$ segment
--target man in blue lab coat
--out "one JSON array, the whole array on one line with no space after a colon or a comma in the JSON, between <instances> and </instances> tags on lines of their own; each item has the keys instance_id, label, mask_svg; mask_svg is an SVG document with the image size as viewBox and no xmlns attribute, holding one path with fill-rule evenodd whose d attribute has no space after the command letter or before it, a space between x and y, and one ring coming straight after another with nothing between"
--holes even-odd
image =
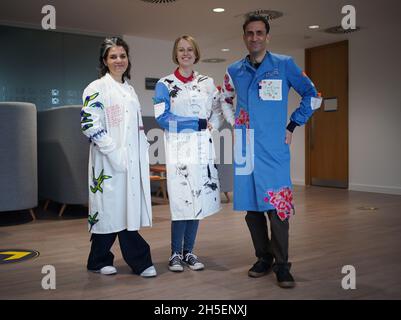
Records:
<instances>
[{"instance_id":1,"label":"man in blue lab coat","mask_svg":"<svg viewBox=\"0 0 401 320\"><path fill-rule=\"evenodd\" d=\"M270 27L268 20L264 16L252 15L247 18L243 26L244 33L243 38L249 53L247 57L230 65L227 70L221 96L222 109L226 119L235 129L234 158L234 211L247 211L246 219L258 260L248 272L249 277L258 277L268 274L271 270L275 271L279 287L292 288L296 284L290 272L291 265L288 261L289 219L294 214L294 210L290 172L290 152L289 147L294 129L306 123L315 110L319 108L322 100L313 83L295 63L292 57L270 53L267 49ZM302 97L300 104L292 114L288 124L287 117L288 94L291 87ZM271 239L268 235L266 215L270 218L271 229ZM236 96L237 104L234 112L233 100Z\"/></svg>"}]
</instances>

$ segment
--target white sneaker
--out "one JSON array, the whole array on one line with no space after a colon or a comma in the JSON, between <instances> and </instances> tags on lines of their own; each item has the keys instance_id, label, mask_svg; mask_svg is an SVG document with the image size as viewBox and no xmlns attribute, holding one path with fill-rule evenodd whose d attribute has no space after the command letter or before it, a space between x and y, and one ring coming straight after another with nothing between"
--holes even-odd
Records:
<instances>
[{"instance_id":1,"label":"white sneaker","mask_svg":"<svg viewBox=\"0 0 401 320\"><path fill-rule=\"evenodd\" d=\"M104 267L99 270L90 270L95 273L99 273L105 275L112 275L117 273L117 269L113 266L106 266Z\"/></svg>"},{"instance_id":2,"label":"white sneaker","mask_svg":"<svg viewBox=\"0 0 401 320\"><path fill-rule=\"evenodd\" d=\"M149 267L143 271L140 275L141 276L147 278L152 277L156 277L157 275L157 273L155 268L153 265Z\"/></svg>"}]
</instances>

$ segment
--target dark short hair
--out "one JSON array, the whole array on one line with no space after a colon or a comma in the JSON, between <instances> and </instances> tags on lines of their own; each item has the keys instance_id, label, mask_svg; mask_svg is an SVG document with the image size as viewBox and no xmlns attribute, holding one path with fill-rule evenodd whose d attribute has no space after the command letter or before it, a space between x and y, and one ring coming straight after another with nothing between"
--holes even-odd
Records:
<instances>
[{"instance_id":1,"label":"dark short hair","mask_svg":"<svg viewBox=\"0 0 401 320\"><path fill-rule=\"evenodd\" d=\"M123 47L126 52L128 59L128 66L126 71L124 72L122 81L124 78L131 79L130 75L131 65L130 59L129 56L129 48L127 43L122 39L118 37L113 37L111 38L105 38L100 48L99 65L99 73L100 77L102 77L107 73L109 72L109 68L105 65L104 61L107 58L110 48L114 47L119 46Z\"/></svg>"},{"instance_id":2,"label":"dark short hair","mask_svg":"<svg viewBox=\"0 0 401 320\"><path fill-rule=\"evenodd\" d=\"M252 22L260 21L264 23L265 25L267 34L269 34L270 30L270 25L267 17L261 15L255 14L250 14L252 15L248 15L243 25L243 30L245 34L246 27Z\"/></svg>"}]
</instances>

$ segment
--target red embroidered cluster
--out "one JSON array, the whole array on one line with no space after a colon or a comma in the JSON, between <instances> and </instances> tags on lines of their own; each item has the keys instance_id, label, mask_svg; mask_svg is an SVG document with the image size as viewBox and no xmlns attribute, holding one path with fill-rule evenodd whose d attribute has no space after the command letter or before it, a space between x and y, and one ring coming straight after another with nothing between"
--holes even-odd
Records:
<instances>
[{"instance_id":1,"label":"red embroidered cluster","mask_svg":"<svg viewBox=\"0 0 401 320\"><path fill-rule=\"evenodd\" d=\"M283 221L290 218L294 213L293 196L291 188L286 187L277 192L271 191L267 191L266 194L267 195L264 199L265 202L269 203L275 207L279 218Z\"/></svg>"},{"instance_id":2,"label":"red embroidered cluster","mask_svg":"<svg viewBox=\"0 0 401 320\"><path fill-rule=\"evenodd\" d=\"M226 74L224 78L224 81L225 89L230 92L234 92L234 88L232 87L230 83L230 79L228 75Z\"/></svg>"},{"instance_id":3,"label":"red embroidered cluster","mask_svg":"<svg viewBox=\"0 0 401 320\"><path fill-rule=\"evenodd\" d=\"M241 109L238 116L235 120L235 124L239 126L241 125L245 125L248 130L250 128L249 121L249 114L245 110L241 108Z\"/></svg>"}]
</instances>

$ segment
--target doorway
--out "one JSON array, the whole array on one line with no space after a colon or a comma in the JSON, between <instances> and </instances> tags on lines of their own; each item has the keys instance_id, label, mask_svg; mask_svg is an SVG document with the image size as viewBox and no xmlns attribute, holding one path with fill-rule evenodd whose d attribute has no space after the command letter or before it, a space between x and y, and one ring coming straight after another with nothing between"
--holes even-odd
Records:
<instances>
[{"instance_id":1,"label":"doorway","mask_svg":"<svg viewBox=\"0 0 401 320\"><path fill-rule=\"evenodd\" d=\"M348 41L343 41L337 43L306 49L305 54L305 69L307 74L313 81L318 91L322 94L323 100L321 108L317 110L307 124L305 129L306 179L306 185L342 188L348 188L349 175L348 164L349 160L348 141L348 57Z\"/></svg>"}]
</instances>

